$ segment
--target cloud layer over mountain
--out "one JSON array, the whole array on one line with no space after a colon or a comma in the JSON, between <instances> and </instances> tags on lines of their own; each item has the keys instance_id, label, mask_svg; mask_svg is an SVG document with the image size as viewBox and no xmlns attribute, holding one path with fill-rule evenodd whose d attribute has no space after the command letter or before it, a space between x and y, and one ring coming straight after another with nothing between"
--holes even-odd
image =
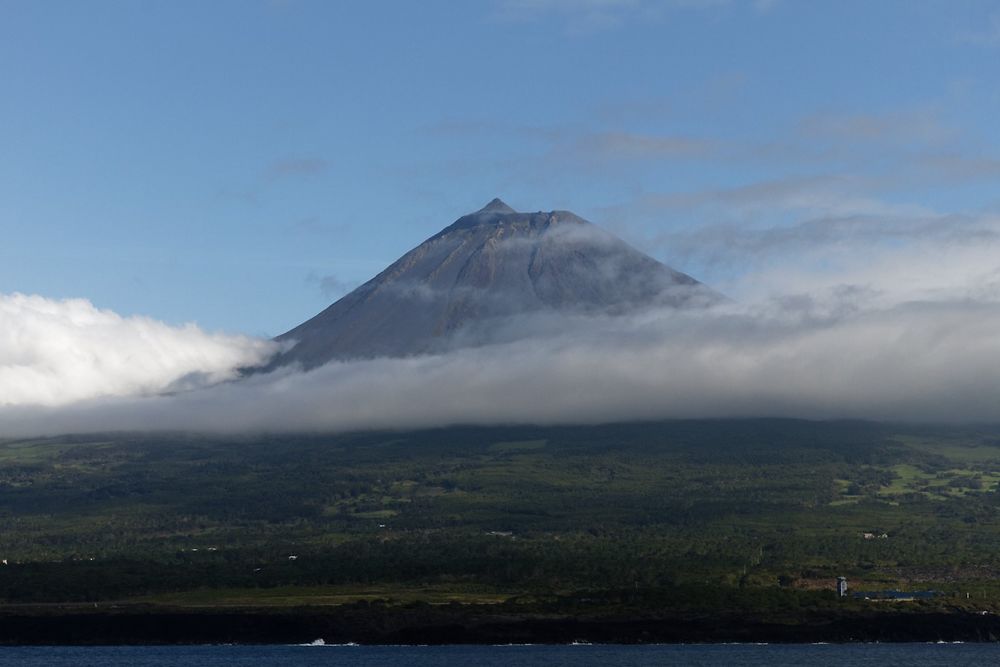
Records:
<instances>
[{"instance_id":1,"label":"cloud layer over mountain","mask_svg":"<svg viewBox=\"0 0 1000 667\"><path fill-rule=\"evenodd\" d=\"M184 429L229 432L403 428L463 423L580 423L659 418L767 416L961 421L1000 419L1000 335L1000 304L980 301L920 301L872 307L872 292L844 287L821 295L789 297L752 306L728 304L704 311L649 311L630 318L523 318L510 325L547 334L531 340L460 350L444 355L331 363L306 373L291 369L169 395L147 396L199 368L212 380L231 378L234 368L261 354L267 342L205 334L192 327L175 329L142 318L121 318L81 302L57 302L19 296L4 298L5 312L31 313L23 337L37 340L13 364L9 341L5 346L2 381L8 406L0 410L6 436L97 430Z\"/></svg>"},{"instance_id":2,"label":"cloud layer over mountain","mask_svg":"<svg viewBox=\"0 0 1000 667\"><path fill-rule=\"evenodd\" d=\"M407 358L333 362L306 372L294 366L232 382L241 367L260 363L277 350L271 341L205 332L193 325L174 327L143 317L123 317L82 300L55 300L34 296L0 294L0 437L81 431L158 429L239 432L423 427L462 423L584 423L639 419L766 416L1000 422L1000 218L987 214L960 218L930 214L911 217L874 217L772 230L707 229L687 240L734 267L742 262L743 289L736 300L705 308L653 308L617 317L535 311L494 323L490 345Z\"/></svg>"}]
</instances>

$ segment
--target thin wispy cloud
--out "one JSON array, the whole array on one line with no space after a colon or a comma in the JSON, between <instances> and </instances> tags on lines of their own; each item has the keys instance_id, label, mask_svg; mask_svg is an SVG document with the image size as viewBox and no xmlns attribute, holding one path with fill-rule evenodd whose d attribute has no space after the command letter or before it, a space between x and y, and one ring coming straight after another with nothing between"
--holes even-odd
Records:
<instances>
[{"instance_id":1,"label":"thin wispy cloud","mask_svg":"<svg viewBox=\"0 0 1000 667\"><path fill-rule=\"evenodd\" d=\"M964 183L980 181L987 179L993 180L1000 176L1000 158L992 155L962 153L950 151L922 155L911 164L911 169L915 169L931 175L940 183Z\"/></svg>"},{"instance_id":2,"label":"thin wispy cloud","mask_svg":"<svg viewBox=\"0 0 1000 667\"><path fill-rule=\"evenodd\" d=\"M877 114L814 114L800 120L795 131L801 139L819 141L895 143L909 145L940 145L955 140L959 135L958 129L943 122L937 113L922 110Z\"/></svg>"},{"instance_id":3,"label":"thin wispy cloud","mask_svg":"<svg viewBox=\"0 0 1000 667\"><path fill-rule=\"evenodd\" d=\"M568 172L613 164L624 165L648 162L676 162L699 161L720 157L728 148L725 143L694 134L675 132L633 132L616 129L580 127L512 126L498 123L448 122L426 129L436 135L465 142L485 136L508 136L535 147L535 153L514 161L521 173L535 169L562 169ZM482 168L483 160L477 159L470 167Z\"/></svg>"},{"instance_id":4,"label":"thin wispy cloud","mask_svg":"<svg viewBox=\"0 0 1000 667\"><path fill-rule=\"evenodd\" d=\"M752 4L755 10L762 13L770 12L779 6L781 0L753 0Z\"/></svg>"},{"instance_id":5,"label":"thin wispy cloud","mask_svg":"<svg viewBox=\"0 0 1000 667\"><path fill-rule=\"evenodd\" d=\"M1000 11L995 11L986 18L979 27L967 30L960 34L959 41L970 44L982 47L991 48L1000 47Z\"/></svg>"},{"instance_id":6,"label":"thin wispy cloud","mask_svg":"<svg viewBox=\"0 0 1000 667\"><path fill-rule=\"evenodd\" d=\"M713 150L712 142L689 136L642 134L618 131L584 133L567 141L555 143L552 149L553 153L562 154L567 157L601 162L621 160L633 160L695 158L708 156Z\"/></svg>"},{"instance_id":7,"label":"thin wispy cloud","mask_svg":"<svg viewBox=\"0 0 1000 667\"><path fill-rule=\"evenodd\" d=\"M357 287L357 282L346 280L336 274L329 273L323 274L316 272L310 272L306 278L307 283L316 286L324 297L330 299L338 298Z\"/></svg>"},{"instance_id":8,"label":"thin wispy cloud","mask_svg":"<svg viewBox=\"0 0 1000 667\"><path fill-rule=\"evenodd\" d=\"M329 170L330 165L327 160L317 157L296 157L277 160L268 165L264 170L263 177L268 180L278 179L286 177L300 177L321 174Z\"/></svg>"},{"instance_id":9,"label":"thin wispy cloud","mask_svg":"<svg viewBox=\"0 0 1000 667\"><path fill-rule=\"evenodd\" d=\"M632 204L632 209L643 208L649 213L665 210L684 211L706 208L726 216L735 216L741 219L763 215L772 219L780 218L790 212L809 217L885 216L889 217L926 215L932 212L919 204L889 203L878 198L876 192L880 184L879 180L845 174L831 174L812 176L799 176L702 191L644 195Z\"/></svg>"},{"instance_id":10,"label":"thin wispy cloud","mask_svg":"<svg viewBox=\"0 0 1000 667\"><path fill-rule=\"evenodd\" d=\"M770 135L759 133L754 138L688 130L663 99L652 102L643 123L665 129L636 131L624 129L618 113L601 106L587 123L557 126L518 126L495 122L443 122L428 131L462 141L505 138L518 143L524 154L495 162L457 158L463 169L511 172L509 178L540 179L548 172L628 179L637 195L634 203L639 210L658 197L668 207L688 202L703 203L709 199L764 200L753 193L777 195L780 209L791 199L826 199L843 214L898 213L900 208L928 210L919 203L901 204L898 196L884 197L885 193L914 192L991 178L1000 171L1000 148L941 118L935 110L908 109L878 114L809 114ZM748 174L746 182L721 184L711 189L656 192L639 185L642 173L595 171L594 166L642 167L645 171L698 162L703 168L730 172L735 164ZM783 174L768 180L759 180L761 170ZM629 109L644 108L633 102Z\"/></svg>"},{"instance_id":11,"label":"thin wispy cloud","mask_svg":"<svg viewBox=\"0 0 1000 667\"><path fill-rule=\"evenodd\" d=\"M500 20L516 22L531 21L554 16L566 22L567 27L573 32L588 32L616 27L620 25L633 14L642 10L646 4L643 0L503 0L497 4L495 16Z\"/></svg>"},{"instance_id":12,"label":"thin wispy cloud","mask_svg":"<svg viewBox=\"0 0 1000 667\"><path fill-rule=\"evenodd\" d=\"M273 160L261 168L250 184L243 187L227 187L220 190L220 197L237 200L253 206L258 206L266 192L282 184L293 183L301 183L311 181L329 171L331 165L325 158L312 156L301 156L297 157L289 157Z\"/></svg>"},{"instance_id":13,"label":"thin wispy cloud","mask_svg":"<svg viewBox=\"0 0 1000 667\"><path fill-rule=\"evenodd\" d=\"M562 21L570 33L589 33L616 28L637 20L661 20L673 12L687 10L712 10L735 7L745 3L759 13L765 13L773 9L778 3L774 0L498 0L494 16L501 21L522 22L552 19Z\"/></svg>"}]
</instances>

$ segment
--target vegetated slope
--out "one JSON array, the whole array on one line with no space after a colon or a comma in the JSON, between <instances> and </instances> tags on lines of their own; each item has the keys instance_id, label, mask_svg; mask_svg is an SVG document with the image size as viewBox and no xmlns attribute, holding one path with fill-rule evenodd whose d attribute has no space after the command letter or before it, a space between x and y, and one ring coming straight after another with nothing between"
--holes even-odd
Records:
<instances>
[{"instance_id":1,"label":"vegetated slope","mask_svg":"<svg viewBox=\"0 0 1000 667\"><path fill-rule=\"evenodd\" d=\"M269 368L295 362L308 369L336 359L405 356L523 336L517 318L534 314L622 314L641 307L680 307L714 302L721 297L691 277L666 266L605 231L567 211L518 213L496 198L483 209L462 217L400 258L388 268L316 316L277 338L296 345L273 360Z\"/></svg>"},{"instance_id":2,"label":"vegetated slope","mask_svg":"<svg viewBox=\"0 0 1000 667\"><path fill-rule=\"evenodd\" d=\"M169 594L205 603L207 599L279 605L385 596L406 599L505 599L511 595L698 584L712 587L829 588L837 575L849 576L854 588L929 587L961 593L970 585L983 596L975 604L1000 603L1000 496L1000 449L993 431L842 423L754 420L715 422L676 422L578 427L461 428L399 433L216 439L184 435L83 437L11 442L0 445L0 558L0 601L99 600Z\"/></svg>"}]
</instances>

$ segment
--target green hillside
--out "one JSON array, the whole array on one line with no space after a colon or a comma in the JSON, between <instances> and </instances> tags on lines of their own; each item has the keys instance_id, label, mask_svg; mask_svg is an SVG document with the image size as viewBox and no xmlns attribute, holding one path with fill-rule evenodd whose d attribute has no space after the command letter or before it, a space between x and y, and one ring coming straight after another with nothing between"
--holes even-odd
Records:
<instances>
[{"instance_id":1,"label":"green hillside","mask_svg":"<svg viewBox=\"0 0 1000 667\"><path fill-rule=\"evenodd\" d=\"M0 443L0 559L0 599L8 603L126 601L179 605L267 605L336 604L361 600L486 603L615 590L645 591L688 590L706 605L711 591L773 598L773 604L829 599L835 576L847 576L853 589L933 589L945 592L948 600L985 607L1000 601L1000 588L992 583L1000 569L1000 429L902 426L862 422L746 421L690 421L581 427L455 428L402 433L224 438L183 434L76 436Z\"/></svg>"}]
</instances>

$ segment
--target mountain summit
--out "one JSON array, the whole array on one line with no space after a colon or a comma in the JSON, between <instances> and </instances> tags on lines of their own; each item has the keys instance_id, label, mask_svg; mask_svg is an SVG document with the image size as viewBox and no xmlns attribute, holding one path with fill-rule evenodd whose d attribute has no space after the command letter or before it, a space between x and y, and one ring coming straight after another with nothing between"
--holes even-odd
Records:
<instances>
[{"instance_id":1,"label":"mountain summit","mask_svg":"<svg viewBox=\"0 0 1000 667\"><path fill-rule=\"evenodd\" d=\"M484 213L495 212L503 214L512 214L517 212L499 198L495 198L476 213Z\"/></svg>"},{"instance_id":2,"label":"mountain summit","mask_svg":"<svg viewBox=\"0 0 1000 667\"><path fill-rule=\"evenodd\" d=\"M687 275L666 266L569 211L519 213L497 198L476 212L464 216L401 257L389 267L306 322L276 338L295 345L271 361L270 368L296 362L309 369L335 359L407 356L490 342L492 333L502 329L508 337L519 316L546 314L622 314L642 307L702 305L720 299L719 295Z\"/></svg>"}]
</instances>

